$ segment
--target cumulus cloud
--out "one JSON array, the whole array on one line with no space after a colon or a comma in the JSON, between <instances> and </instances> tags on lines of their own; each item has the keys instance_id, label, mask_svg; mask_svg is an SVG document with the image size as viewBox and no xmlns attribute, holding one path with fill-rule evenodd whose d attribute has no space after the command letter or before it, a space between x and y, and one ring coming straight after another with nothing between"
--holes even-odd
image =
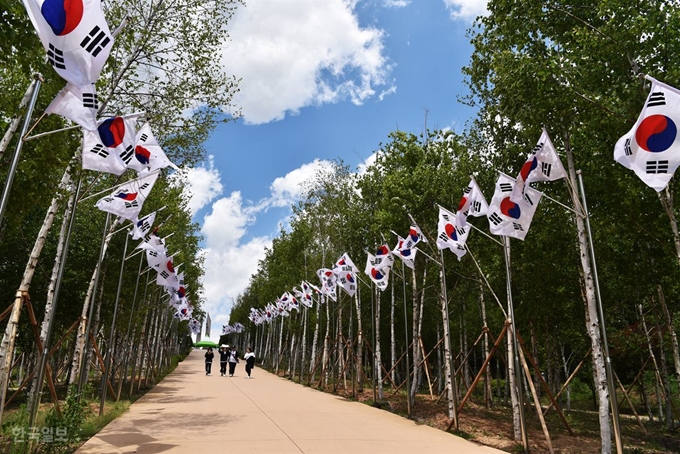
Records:
<instances>
[{"instance_id":1,"label":"cumulus cloud","mask_svg":"<svg viewBox=\"0 0 680 454\"><path fill-rule=\"evenodd\" d=\"M290 172L283 177L276 178L270 187L272 196L270 205L279 207L288 206L300 199L304 188L304 184L310 180L320 171L333 169L331 161L315 159L313 162L304 164L300 167Z\"/></svg>"},{"instance_id":2,"label":"cumulus cloud","mask_svg":"<svg viewBox=\"0 0 680 454\"><path fill-rule=\"evenodd\" d=\"M185 198L188 199L188 208L193 215L208 204L222 193L223 187L220 181L220 176L219 172L214 166L214 158L211 154L206 165L183 169L174 175L175 183L183 185L185 189L184 194Z\"/></svg>"},{"instance_id":3,"label":"cumulus cloud","mask_svg":"<svg viewBox=\"0 0 680 454\"><path fill-rule=\"evenodd\" d=\"M240 106L244 120L250 124L259 124L283 119L287 113L296 115L303 107L336 102L347 99L358 105L374 95L385 82L392 68L384 54L383 33L380 29L360 26L354 10L356 2L344 0L298 0L294 2L248 2L247 6L238 10L230 25L231 41L224 50L222 64L231 73L242 79L239 92L235 98L235 104Z\"/></svg>"},{"instance_id":4,"label":"cumulus cloud","mask_svg":"<svg viewBox=\"0 0 680 454\"><path fill-rule=\"evenodd\" d=\"M487 12L486 5L487 7L487 0L444 0L444 4L449 11L453 19L473 19L481 15L485 15Z\"/></svg>"}]
</instances>

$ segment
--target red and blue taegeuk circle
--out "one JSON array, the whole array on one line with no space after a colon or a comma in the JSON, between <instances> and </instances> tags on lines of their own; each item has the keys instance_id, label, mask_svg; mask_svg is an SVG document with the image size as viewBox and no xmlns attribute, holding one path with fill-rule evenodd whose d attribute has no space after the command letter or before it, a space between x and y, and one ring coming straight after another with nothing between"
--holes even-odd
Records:
<instances>
[{"instance_id":1,"label":"red and blue taegeuk circle","mask_svg":"<svg viewBox=\"0 0 680 454\"><path fill-rule=\"evenodd\" d=\"M659 114L655 114L647 117L641 122L636 131L635 136L636 141L640 148L646 151L654 153L664 152L670 148L676 140L678 132L677 126L673 120L667 116Z\"/></svg>"},{"instance_id":2,"label":"red and blue taegeuk circle","mask_svg":"<svg viewBox=\"0 0 680 454\"><path fill-rule=\"evenodd\" d=\"M510 217L514 219L519 219L521 215L521 210L518 204L511 201L509 197L507 197L501 201L500 208L501 212L506 216Z\"/></svg>"},{"instance_id":3,"label":"red and blue taegeuk circle","mask_svg":"<svg viewBox=\"0 0 680 454\"><path fill-rule=\"evenodd\" d=\"M84 9L82 0L45 0L41 7L41 11L42 15L56 36L64 36L72 32L80 23L82 19Z\"/></svg>"},{"instance_id":4,"label":"red and blue taegeuk circle","mask_svg":"<svg viewBox=\"0 0 680 454\"><path fill-rule=\"evenodd\" d=\"M113 117L106 120L97 128L102 142L106 147L115 148L121 144L125 136L125 125L122 117Z\"/></svg>"}]
</instances>

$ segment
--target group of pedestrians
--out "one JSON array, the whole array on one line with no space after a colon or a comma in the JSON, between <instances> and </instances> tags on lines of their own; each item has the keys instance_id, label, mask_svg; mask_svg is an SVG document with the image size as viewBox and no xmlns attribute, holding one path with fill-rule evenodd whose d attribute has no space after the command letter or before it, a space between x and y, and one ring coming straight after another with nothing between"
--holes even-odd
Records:
<instances>
[{"instance_id":1,"label":"group of pedestrians","mask_svg":"<svg viewBox=\"0 0 680 454\"><path fill-rule=\"evenodd\" d=\"M236 369L236 365L239 361L238 352L235 346L223 345L218 352L220 356L220 372L221 376L227 375L227 365L229 368L229 377L233 377ZM247 348L247 351L243 358L247 362L245 367L247 375L245 378L251 379L251 372L254 366L255 360L255 356L251 348ZM212 362L215 355L213 352L212 348L209 348L205 354L205 367L206 375L211 375Z\"/></svg>"}]
</instances>

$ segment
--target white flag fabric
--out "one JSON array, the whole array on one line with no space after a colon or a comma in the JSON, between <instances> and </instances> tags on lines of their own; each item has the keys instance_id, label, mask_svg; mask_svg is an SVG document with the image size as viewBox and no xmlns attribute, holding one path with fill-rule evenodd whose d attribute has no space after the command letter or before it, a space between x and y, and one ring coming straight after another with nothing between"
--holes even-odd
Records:
<instances>
[{"instance_id":1,"label":"white flag fabric","mask_svg":"<svg viewBox=\"0 0 680 454\"><path fill-rule=\"evenodd\" d=\"M391 252L389 245L383 244L376 249L376 253L374 257L374 267L378 270L383 270L388 269L392 267L394 263L394 258Z\"/></svg>"},{"instance_id":2,"label":"white flag fabric","mask_svg":"<svg viewBox=\"0 0 680 454\"><path fill-rule=\"evenodd\" d=\"M333 271L326 268L321 269L317 270L317 275L320 280L322 285L321 289L321 293L330 297L333 301L337 301L337 277Z\"/></svg>"},{"instance_id":3,"label":"white flag fabric","mask_svg":"<svg viewBox=\"0 0 680 454\"><path fill-rule=\"evenodd\" d=\"M529 183L537 181L554 181L566 177L566 172L547 131L543 128L542 133L537 144L524 163L516 180L513 192L510 199L514 202L520 202L526 192L525 188Z\"/></svg>"},{"instance_id":4,"label":"white flag fabric","mask_svg":"<svg viewBox=\"0 0 680 454\"><path fill-rule=\"evenodd\" d=\"M131 181L117 188L112 194L97 201L96 205L100 210L111 213L134 222L137 218L142 208L144 202L150 193L159 174L155 173Z\"/></svg>"},{"instance_id":5,"label":"white flag fabric","mask_svg":"<svg viewBox=\"0 0 680 454\"><path fill-rule=\"evenodd\" d=\"M163 286L168 287L175 289L180 289L179 281L173 265L173 261L172 257L167 257L165 261L161 265L158 271L156 283Z\"/></svg>"},{"instance_id":6,"label":"white flag fabric","mask_svg":"<svg viewBox=\"0 0 680 454\"><path fill-rule=\"evenodd\" d=\"M469 185L465 188L463 196L460 201L456 215L456 226L466 227L467 223L468 216L472 216L477 217L482 216L486 216L488 211L488 205L485 198L474 177L471 177Z\"/></svg>"},{"instance_id":7,"label":"white flag fabric","mask_svg":"<svg viewBox=\"0 0 680 454\"><path fill-rule=\"evenodd\" d=\"M409 238L410 239L406 240L400 236L398 236L397 244L393 250L392 253L401 259L405 265L412 269L416 268L415 267L415 258L417 249L413 247L414 243L412 243L412 236L413 235L409 234Z\"/></svg>"},{"instance_id":8,"label":"white flag fabric","mask_svg":"<svg viewBox=\"0 0 680 454\"><path fill-rule=\"evenodd\" d=\"M176 170L180 169L168 159L164 151L158 143L152 132L149 123L145 123L137 132L134 159L132 159L129 167L134 169L139 172L150 171L171 167Z\"/></svg>"},{"instance_id":9,"label":"white flag fabric","mask_svg":"<svg viewBox=\"0 0 680 454\"><path fill-rule=\"evenodd\" d=\"M453 213L439 206L439 214L437 244L438 249L442 250L448 248L456 255L459 261L466 254L465 243L469 234L471 227L467 225L461 227L456 225L456 217Z\"/></svg>"},{"instance_id":10,"label":"white flag fabric","mask_svg":"<svg viewBox=\"0 0 680 454\"><path fill-rule=\"evenodd\" d=\"M409 245L411 247L417 245L420 241L427 243L427 239L426 238L417 224L412 223L409 230L409 234L407 240L411 241Z\"/></svg>"},{"instance_id":11,"label":"white flag fabric","mask_svg":"<svg viewBox=\"0 0 680 454\"><path fill-rule=\"evenodd\" d=\"M495 192L489 208L489 212L488 217L490 225L490 232L496 235L502 235L524 240L525 237L530 227L533 217L542 194L534 189L527 186L522 200L514 203L510 198L514 187L515 181L510 177L501 173L496 184Z\"/></svg>"},{"instance_id":12,"label":"white flag fabric","mask_svg":"<svg viewBox=\"0 0 680 454\"><path fill-rule=\"evenodd\" d=\"M631 169L647 185L659 192L666 188L675 171L680 163L680 135L678 131L680 124L680 90L646 76L652 83L651 89L641 113L632 129L617 141L614 152L614 159L625 167Z\"/></svg>"},{"instance_id":13,"label":"white flag fabric","mask_svg":"<svg viewBox=\"0 0 680 454\"><path fill-rule=\"evenodd\" d=\"M48 61L62 78L78 87L83 87L97 81L110 52L114 41L102 11L100 0L23 0L31 21L47 53Z\"/></svg>"},{"instance_id":14,"label":"white flag fabric","mask_svg":"<svg viewBox=\"0 0 680 454\"><path fill-rule=\"evenodd\" d=\"M58 94L46 110L45 113L50 114L57 114L81 126L85 129L91 131L96 131L98 126L97 122L98 100L94 84L89 84L79 88L71 83L68 83Z\"/></svg>"},{"instance_id":15,"label":"white flag fabric","mask_svg":"<svg viewBox=\"0 0 680 454\"><path fill-rule=\"evenodd\" d=\"M82 160L84 169L92 170L120 175L126 170L134 155L135 135L135 124L141 113L119 117L114 117L100 121L96 131L83 130L84 136L83 153Z\"/></svg>"},{"instance_id":16,"label":"white flag fabric","mask_svg":"<svg viewBox=\"0 0 680 454\"><path fill-rule=\"evenodd\" d=\"M360 270L353 262L349 256L348 253L344 253L336 262L333 270L335 271L337 270L340 272L356 272Z\"/></svg>"},{"instance_id":17,"label":"white flag fabric","mask_svg":"<svg viewBox=\"0 0 680 454\"><path fill-rule=\"evenodd\" d=\"M350 297L354 296L357 290L356 276L354 272L350 271L343 272L336 272L337 279L337 283Z\"/></svg>"},{"instance_id":18,"label":"white flag fabric","mask_svg":"<svg viewBox=\"0 0 680 454\"><path fill-rule=\"evenodd\" d=\"M137 240L143 238L150 233L156 216L156 212L153 212L145 216L140 219L136 219L132 220L133 224L133 229L130 233L133 240Z\"/></svg>"},{"instance_id":19,"label":"white flag fabric","mask_svg":"<svg viewBox=\"0 0 680 454\"><path fill-rule=\"evenodd\" d=\"M382 260L377 260L378 258L372 254L368 253L366 266L364 271L369 277L376 285L380 291L384 291L388 287L389 274L390 268L388 267L381 269L376 268L376 265L382 263Z\"/></svg>"}]
</instances>

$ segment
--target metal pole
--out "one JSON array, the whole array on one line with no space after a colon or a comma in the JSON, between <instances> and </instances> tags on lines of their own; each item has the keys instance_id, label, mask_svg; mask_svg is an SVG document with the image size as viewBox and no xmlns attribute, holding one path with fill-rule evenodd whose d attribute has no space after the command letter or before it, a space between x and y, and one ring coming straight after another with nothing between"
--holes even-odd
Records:
<instances>
[{"instance_id":1,"label":"metal pole","mask_svg":"<svg viewBox=\"0 0 680 454\"><path fill-rule=\"evenodd\" d=\"M107 213L102 238L97 266L95 275L95 279L92 291L85 334L84 348L82 356L82 360L80 366L80 373L78 385L78 400L81 399L83 387L87 381L87 368L86 366L89 360L89 338L94 310L96 296L99 280L101 268L105 252L105 245L110 218L110 213Z\"/></svg>"},{"instance_id":2,"label":"metal pole","mask_svg":"<svg viewBox=\"0 0 680 454\"><path fill-rule=\"evenodd\" d=\"M37 99L43 78L41 74L35 74L35 83L22 128L8 173L7 178L0 202L0 225L1 225L8 202L13 180L18 166L20 155L24 141L24 136L27 132L32 115Z\"/></svg>"},{"instance_id":3,"label":"metal pole","mask_svg":"<svg viewBox=\"0 0 680 454\"><path fill-rule=\"evenodd\" d=\"M34 393L34 398L31 403L29 422L29 427L33 427L41 399L48 356L49 352L49 348L56 310L67 257L70 239L73 228L76 212L77 203L76 202L80 193L82 185L82 179L79 179L78 184L73 202L69 224L64 242L61 261L54 290L52 306L52 315L48 324L44 341L42 354L39 359L39 363L37 371L37 387Z\"/></svg>"},{"instance_id":4,"label":"metal pole","mask_svg":"<svg viewBox=\"0 0 680 454\"><path fill-rule=\"evenodd\" d=\"M114 342L115 326L120 298L126 254L127 250L129 235L125 235L125 241L120 270L116 298L115 300L113 317L110 328L110 332L109 341L104 370L102 374L101 383L101 391L99 412L99 416L103 415L105 402L107 393L107 383L112 357L114 350L113 344Z\"/></svg>"},{"instance_id":5,"label":"metal pole","mask_svg":"<svg viewBox=\"0 0 680 454\"><path fill-rule=\"evenodd\" d=\"M130 311L130 315L125 340L125 342L129 342L132 325L132 319L133 319L140 278L141 278L141 273L143 262L143 256L140 256L140 260L133 297L132 304ZM121 389L122 391L122 385L127 376L128 362L129 355L126 355L125 358L123 370L123 376L121 379L117 390L116 401L120 400ZM130 342L130 353L132 353L132 342Z\"/></svg>"},{"instance_id":6,"label":"metal pole","mask_svg":"<svg viewBox=\"0 0 680 454\"><path fill-rule=\"evenodd\" d=\"M459 429L458 410L458 395L454 364L453 363L453 355L451 349L451 345L450 332L449 334L447 343L450 344L445 347L449 350L450 362L449 366L452 374L451 378L453 398L453 410L454 424L457 431ZM439 249L440 255L442 278L442 289L446 314L446 322L447 326L444 327L445 333L450 331L449 320L449 313L447 290L445 274L445 268L443 250Z\"/></svg>"},{"instance_id":7,"label":"metal pole","mask_svg":"<svg viewBox=\"0 0 680 454\"><path fill-rule=\"evenodd\" d=\"M407 407L408 417L411 418L412 416L412 406L410 392L410 372L409 347L407 307L406 298L406 281L404 263L402 259L402 271L403 293L404 316L405 336L405 349L406 371L406 387Z\"/></svg>"},{"instance_id":8,"label":"metal pole","mask_svg":"<svg viewBox=\"0 0 680 454\"><path fill-rule=\"evenodd\" d=\"M605 356L605 363L609 390L610 402L612 410L612 416L617 453L621 454L623 451L623 446L621 434L616 390L610 356L607 337L601 296L591 229L590 222L590 216L588 211L581 170L577 171L584 213L592 264L600 323L603 345Z\"/></svg>"},{"instance_id":9,"label":"metal pole","mask_svg":"<svg viewBox=\"0 0 680 454\"><path fill-rule=\"evenodd\" d=\"M517 392L519 409L521 436L525 454L528 453L528 437L524 412L523 392L522 389L523 384L519 360L518 345L514 312L514 307L512 298L511 283L510 260L509 251L510 253L510 241L507 236L503 236L504 253L506 268L506 281L508 298L509 314L511 319L515 369L515 383Z\"/></svg>"}]
</instances>

